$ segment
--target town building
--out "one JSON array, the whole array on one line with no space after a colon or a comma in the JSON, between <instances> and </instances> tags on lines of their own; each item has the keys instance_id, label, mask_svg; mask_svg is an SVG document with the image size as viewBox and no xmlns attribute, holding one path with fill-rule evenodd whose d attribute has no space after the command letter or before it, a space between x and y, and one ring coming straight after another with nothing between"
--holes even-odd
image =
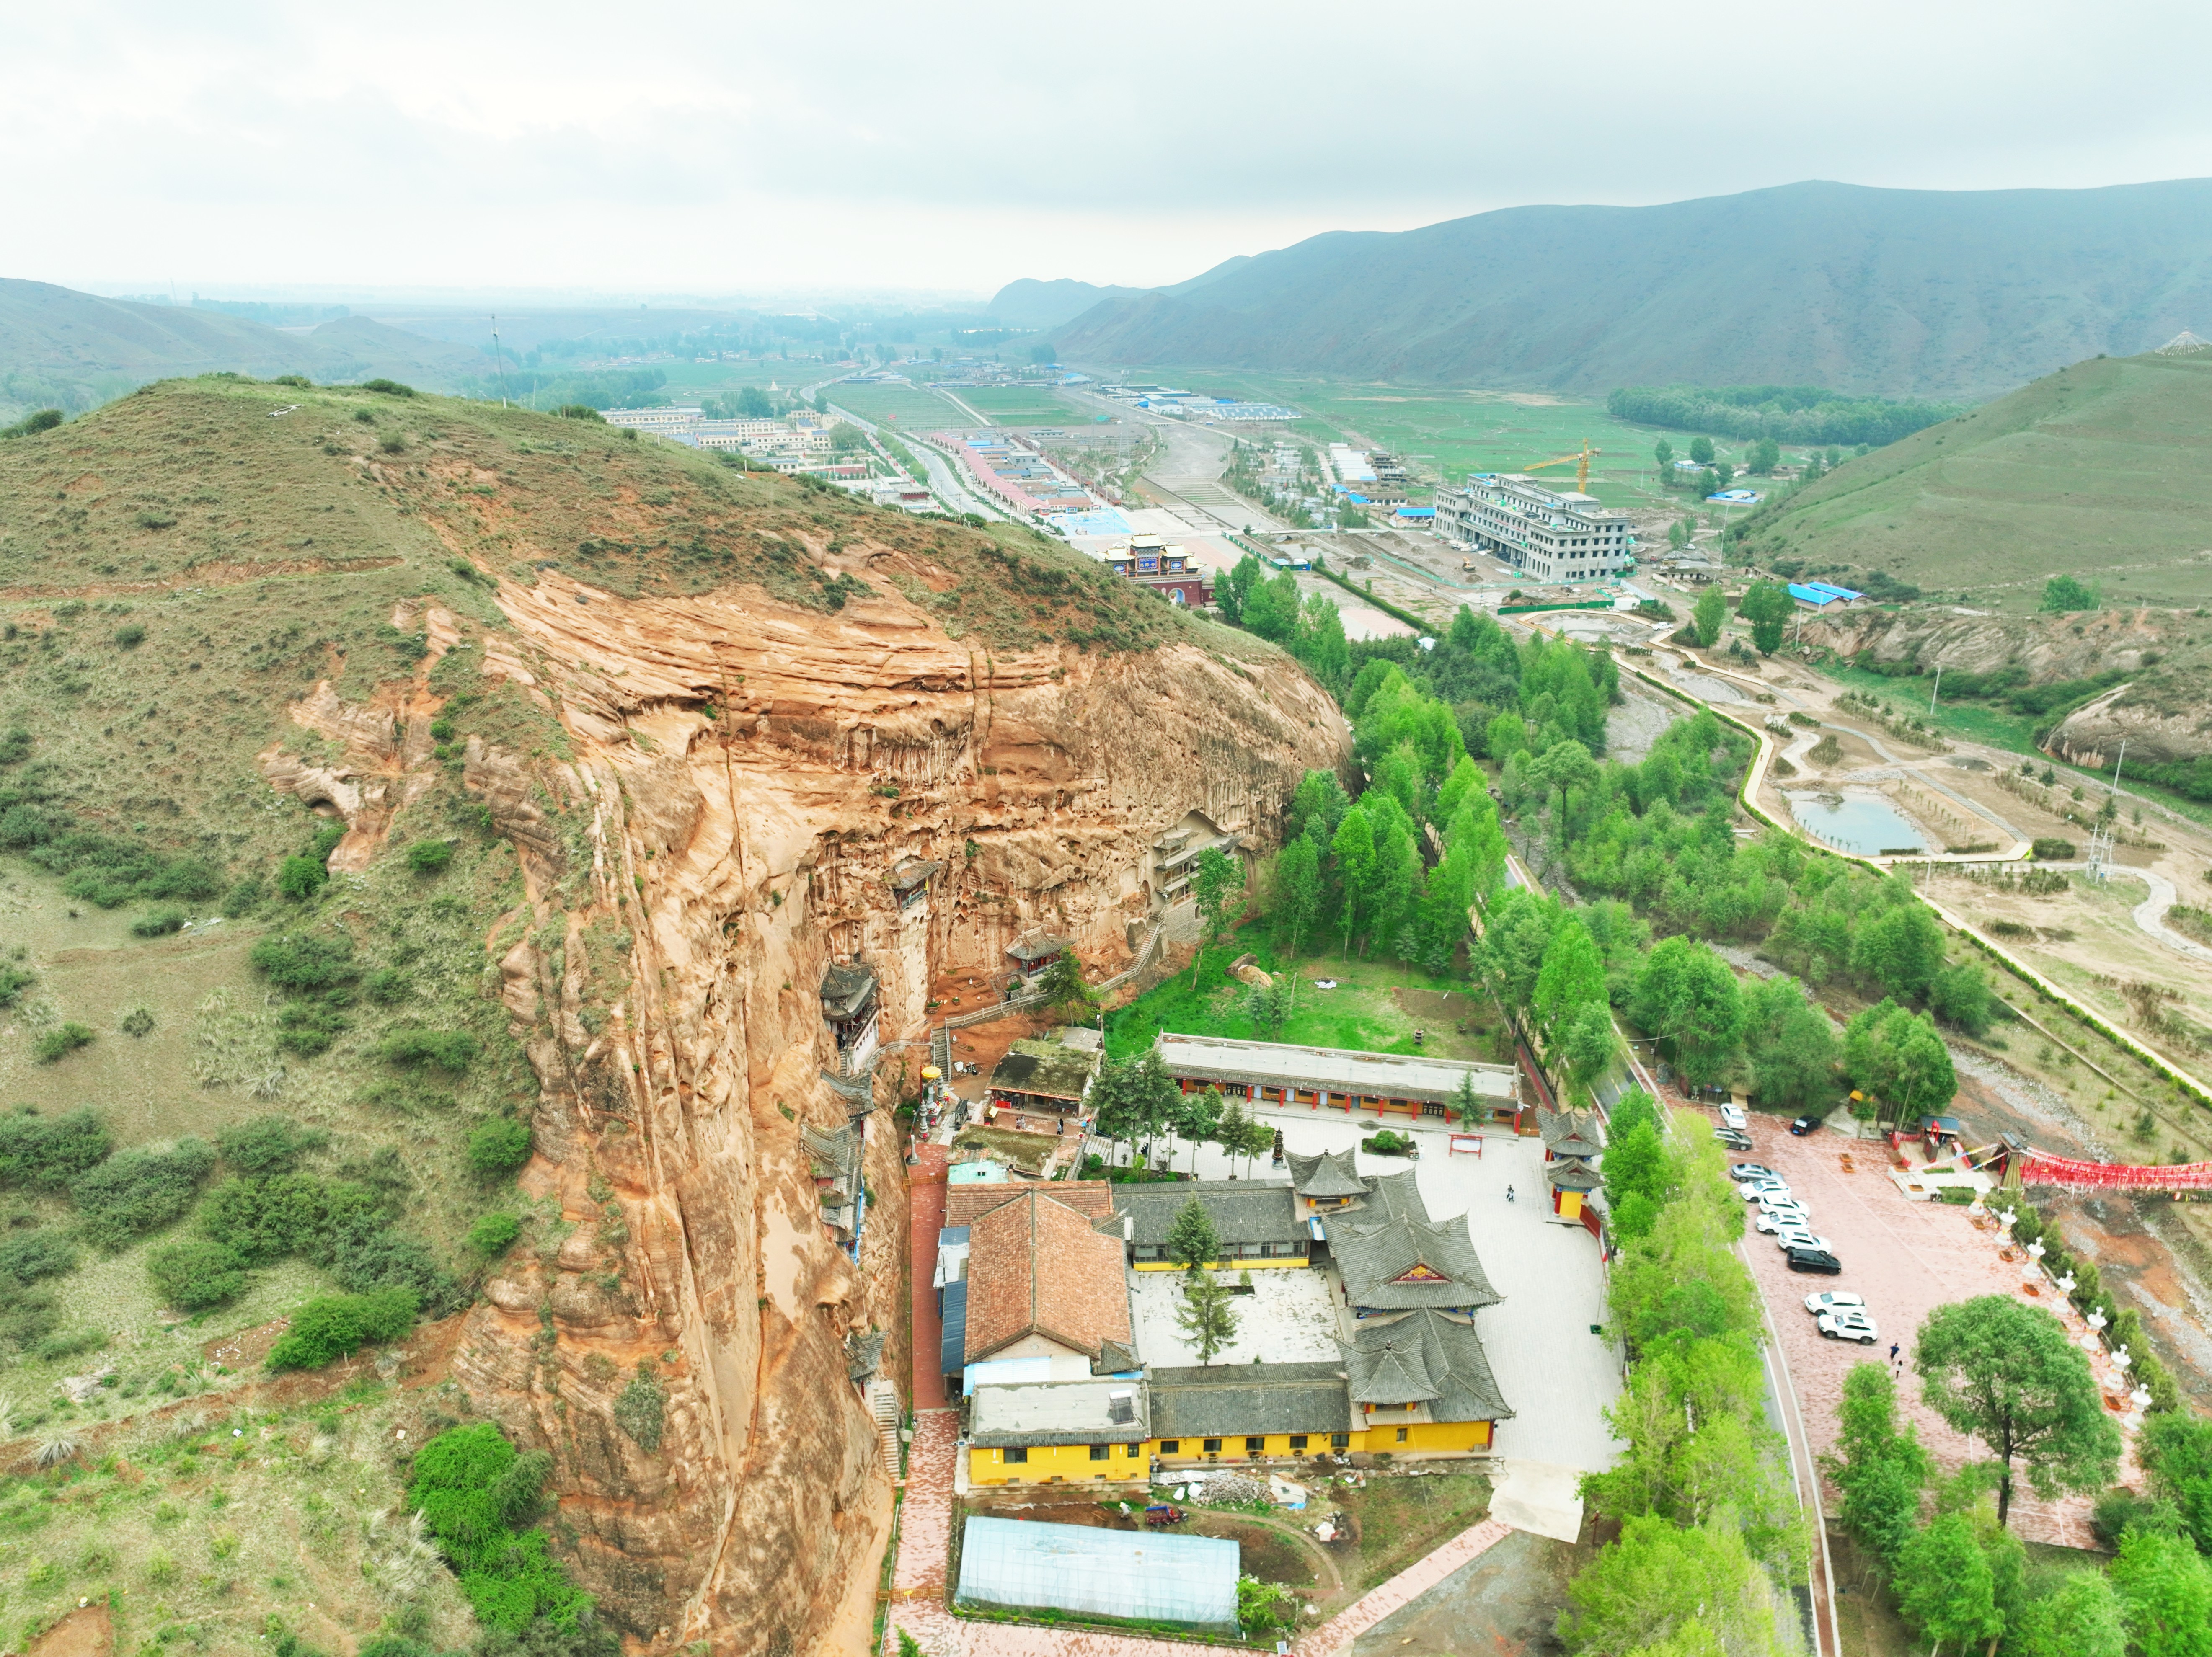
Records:
<instances>
[{"instance_id":1,"label":"town building","mask_svg":"<svg viewBox=\"0 0 2212 1657\"><path fill-rule=\"evenodd\" d=\"M1218 1086L1224 1095L1261 1104L1383 1116L1448 1119L1460 1109L1465 1093L1471 1093L1478 1119L1520 1129L1522 1114L1517 1072L1512 1066L1414 1055L1401 1055L1225 1039L1162 1032L1154 1048L1186 1092Z\"/></svg>"},{"instance_id":2,"label":"town building","mask_svg":"<svg viewBox=\"0 0 2212 1657\"><path fill-rule=\"evenodd\" d=\"M690 435L703 416L703 408L694 405L629 409L611 409L600 411L600 417L610 426L659 435Z\"/></svg>"},{"instance_id":3,"label":"town building","mask_svg":"<svg viewBox=\"0 0 2212 1657\"><path fill-rule=\"evenodd\" d=\"M1066 1116L1080 1112L1103 1059L1095 1030L1081 1029L1074 1034L1093 1037L1091 1042L1069 1043L1058 1037L1017 1039L994 1069L987 1084L990 1107Z\"/></svg>"},{"instance_id":4,"label":"town building","mask_svg":"<svg viewBox=\"0 0 2212 1657\"><path fill-rule=\"evenodd\" d=\"M981 1611L1062 1611L1078 1617L1107 1617L1144 1624L1170 1624L1235 1641L1239 1634L1237 1593L1242 1546L1234 1539L1137 1530L1126 1531L975 1514L967 1517L961 1535L959 1575L952 1595L955 1606Z\"/></svg>"},{"instance_id":5,"label":"town building","mask_svg":"<svg viewBox=\"0 0 2212 1657\"><path fill-rule=\"evenodd\" d=\"M1242 842L1242 834L1224 827L1202 811L1194 810L1154 840L1146 878L1154 911L1175 907L1189 898L1189 881L1200 859L1210 849L1235 856Z\"/></svg>"},{"instance_id":6,"label":"town building","mask_svg":"<svg viewBox=\"0 0 2212 1657\"><path fill-rule=\"evenodd\" d=\"M1819 580L1789 583L1788 590L1792 598L1802 608L1816 612L1826 612L1847 609L1864 598L1863 593Z\"/></svg>"},{"instance_id":7,"label":"town building","mask_svg":"<svg viewBox=\"0 0 2212 1657\"><path fill-rule=\"evenodd\" d=\"M1516 474L1471 474L1464 489L1436 491L1437 532L1454 543L1489 552L1506 563L1543 582L1570 582L1609 579L1632 567L1635 544L1627 515L1604 508L1593 495L1551 490L1527 476Z\"/></svg>"},{"instance_id":8,"label":"town building","mask_svg":"<svg viewBox=\"0 0 2212 1657\"><path fill-rule=\"evenodd\" d=\"M1097 1233L1091 1217L1056 1199L1046 1185L1012 1187L1013 1194L969 1223L964 1363L1014 1357L1062 1356L1097 1360L1109 1341L1127 1349L1132 1333L1121 1240Z\"/></svg>"},{"instance_id":9,"label":"town building","mask_svg":"<svg viewBox=\"0 0 2212 1657\"><path fill-rule=\"evenodd\" d=\"M1117 574L1165 596L1172 603L1201 607L1212 602L1212 590L1200 570L1193 562L1185 548L1158 537L1136 537L1126 545L1093 555Z\"/></svg>"}]
</instances>

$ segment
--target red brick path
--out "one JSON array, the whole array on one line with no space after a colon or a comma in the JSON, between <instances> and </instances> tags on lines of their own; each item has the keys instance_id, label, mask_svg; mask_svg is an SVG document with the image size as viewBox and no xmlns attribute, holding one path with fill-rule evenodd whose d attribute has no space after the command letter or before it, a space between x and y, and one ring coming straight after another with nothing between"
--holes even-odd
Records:
<instances>
[{"instance_id":1,"label":"red brick path","mask_svg":"<svg viewBox=\"0 0 2212 1657\"><path fill-rule=\"evenodd\" d=\"M909 1404L914 1413L943 1408L946 1402L940 1369L941 1320L933 1284L938 1241L945 1212L949 1151L945 1146L926 1144L920 1148L918 1162L909 1168L911 1316Z\"/></svg>"}]
</instances>

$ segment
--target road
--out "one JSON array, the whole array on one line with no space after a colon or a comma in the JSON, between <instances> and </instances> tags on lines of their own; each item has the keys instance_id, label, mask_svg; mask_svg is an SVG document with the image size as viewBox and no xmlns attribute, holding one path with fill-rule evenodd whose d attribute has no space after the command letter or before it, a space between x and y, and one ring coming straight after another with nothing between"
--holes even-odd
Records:
<instances>
[{"instance_id":1,"label":"road","mask_svg":"<svg viewBox=\"0 0 2212 1657\"><path fill-rule=\"evenodd\" d=\"M901 434L901 440L923 465L931 490L948 510L957 513L974 513L991 519L1004 520L1008 516L1003 510L986 503L963 486L953 464L919 436L910 432ZM879 427L832 403L832 411L872 436L880 436Z\"/></svg>"}]
</instances>

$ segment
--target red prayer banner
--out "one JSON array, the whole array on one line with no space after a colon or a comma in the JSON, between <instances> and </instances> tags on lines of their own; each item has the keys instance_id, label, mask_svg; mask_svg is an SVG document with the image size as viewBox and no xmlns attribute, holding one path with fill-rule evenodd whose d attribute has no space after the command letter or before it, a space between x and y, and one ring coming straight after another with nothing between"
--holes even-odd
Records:
<instances>
[{"instance_id":1,"label":"red prayer banner","mask_svg":"<svg viewBox=\"0 0 2212 1657\"><path fill-rule=\"evenodd\" d=\"M2024 1184L2055 1186L2075 1190L2135 1189L2142 1190L2212 1190L2212 1162L2175 1165L2131 1165L2094 1162L2058 1156L2031 1148L2022 1162L2021 1175Z\"/></svg>"}]
</instances>

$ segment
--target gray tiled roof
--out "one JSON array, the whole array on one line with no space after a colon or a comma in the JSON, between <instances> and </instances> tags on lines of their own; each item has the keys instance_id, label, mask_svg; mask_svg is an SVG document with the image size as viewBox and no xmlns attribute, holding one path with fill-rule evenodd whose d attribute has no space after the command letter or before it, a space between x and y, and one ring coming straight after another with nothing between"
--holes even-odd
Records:
<instances>
[{"instance_id":1,"label":"gray tiled roof","mask_svg":"<svg viewBox=\"0 0 2212 1657\"><path fill-rule=\"evenodd\" d=\"M1310 1236L1297 1216L1291 1186L1249 1181L1197 1181L1172 1183L1121 1185L1115 1189L1113 1217L1097 1225L1100 1232L1120 1235L1125 1217L1133 1222L1127 1241L1136 1245L1164 1246L1177 1216L1190 1200L1198 1200L1206 1210L1221 1243L1297 1242Z\"/></svg>"},{"instance_id":2,"label":"gray tiled roof","mask_svg":"<svg viewBox=\"0 0 2212 1657\"><path fill-rule=\"evenodd\" d=\"M1601 1131L1593 1113L1572 1110L1556 1113L1540 1109L1537 1113L1541 1136L1547 1150L1555 1156L1587 1157L1600 1155L1603 1148Z\"/></svg>"},{"instance_id":3,"label":"gray tiled roof","mask_svg":"<svg viewBox=\"0 0 2212 1657\"><path fill-rule=\"evenodd\" d=\"M1352 1417L1344 1363L1325 1362L1268 1364L1224 1364L1152 1369L1149 1373L1152 1433L1157 1437L1185 1439L1290 1433L1322 1434L1351 1430Z\"/></svg>"},{"instance_id":4,"label":"gray tiled roof","mask_svg":"<svg viewBox=\"0 0 2212 1657\"><path fill-rule=\"evenodd\" d=\"M864 965L832 963L826 968L820 988L824 1019L839 1023L857 1016L877 987L877 977L872 969Z\"/></svg>"},{"instance_id":5,"label":"gray tiled roof","mask_svg":"<svg viewBox=\"0 0 2212 1657\"><path fill-rule=\"evenodd\" d=\"M1373 1181L1356 1173L1354 1152L1349 1150L1311 1154L1286 1153L1293 1188L1302 1197L1327 1199L1364 1196L1370 1191Z\"/></svg>"},{"instance_id":6,"label":"gray tiled roof","mask_svg":"<svg viewBox=\"0 0 2212 1657\"><path fill-rule=\"evenodd\" d=\"M1578 1157L1567 1157L1543 1164L1543 1174L1552 1187L1586 1193L1600 1188L1603 1181L1601 1174L1589 1162Z\"/></svg>"},{"instance_id":7,"label":"gray tiled roof","mask_svg":"<svg viewBox=\"0 0 2212 1657\"><path fill-rule=\"evenodd\" d=\"M1378 1220L1372 1209L1324 1220L1323 1229L1352 1306L1376 1310L1407 1310L1418 1308L1478 1308L1498 1303L1502 1299L1488 1280L1471 1241L1464 1216L1435 1223L1395 1216Z\"/></svg>"},{"instance_id":8,"label":"gray tiled roof","mask_svg":"<svg viewBox=\"0 0 2212 1657\"><path fill-rule=\"evenodd\" d=\"M1515 1413L1502 1398L1472 1321L1425 1308L1395 1319L1364 1322L1346 1350L1352 1399L1356 1402L1384 1404L1426 1403L1434 1419L1440 1421L1498 1420L1511 1417Z\"/></svg>"}]
</instances>

